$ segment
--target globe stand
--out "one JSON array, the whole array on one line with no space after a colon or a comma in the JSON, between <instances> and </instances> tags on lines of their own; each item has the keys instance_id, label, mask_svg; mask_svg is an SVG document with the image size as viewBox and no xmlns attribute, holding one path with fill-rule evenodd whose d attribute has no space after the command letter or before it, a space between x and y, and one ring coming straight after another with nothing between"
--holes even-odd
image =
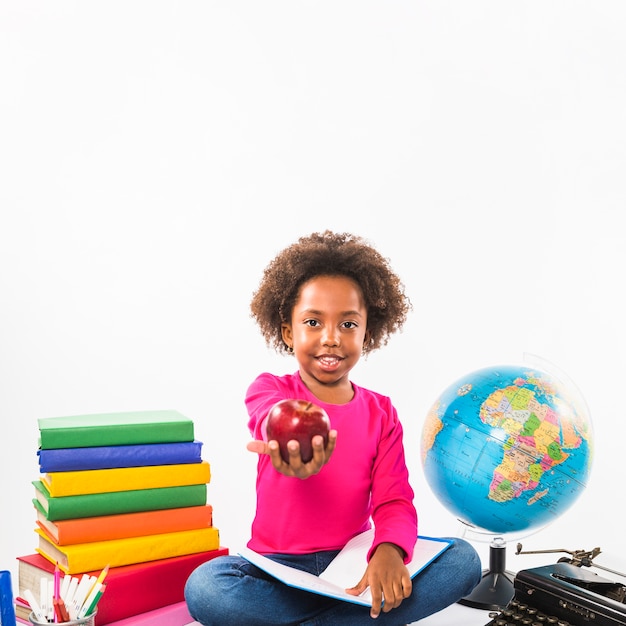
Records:
<instances>
[{"instance_id":1,"label":"globe stand","mask_svg":"<svg viewBox=\"0 0 626 626\"><path fill-rule=\"evenodd\" d=\"M457 602L473 608L489 610L499 610L507 605L514 595L514 589L513 585L514 573L505 569L506 559L506 542L501 538L497 537L491 542L489 550L489 569L483 571L482 580L470 594Z\"/></svg>"}]
</instances>

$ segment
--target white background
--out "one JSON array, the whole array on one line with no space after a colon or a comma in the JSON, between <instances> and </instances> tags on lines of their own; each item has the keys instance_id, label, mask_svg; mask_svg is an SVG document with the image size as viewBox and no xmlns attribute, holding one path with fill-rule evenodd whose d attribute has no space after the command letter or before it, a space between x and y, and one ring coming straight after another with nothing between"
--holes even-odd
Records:
<instances>
[{"instance_id":1,"label":"white background","mask_svg":"<svg viewBox=\"0 0 626 626\"><path fill-rule=\"evenodd\" d=\"M424 416L440 392L465 372L535 354L566 372L584 394L595 426L596 455L588 490L555 524L524 540L524 548L603 549L596 562L626 571L623 528L625 329L624 279L626 239L622 218L626 197L626 8L622 2L433 2L253 2L1 2L0 6L0 493L0 568L16 571L15 556L35 551L32 479L37 479L37 418L81 413L173 408L192 418L214 475L208 489L223 544L234 551L246 542L254 509L255 458L248 452L244 390L259 371L294 371L295 361L269 351L249 316L249 300L273 254L302 235L327 228L361 234L390 259L415 306L404 331L354 369L354 381L392 396L401 416L422 534L459 533L459 523L437 502L421 475L419 440ZM558 555L516 556L512 547L506 564L513 570L557 560Z\"/></svg>"}]
</instances>

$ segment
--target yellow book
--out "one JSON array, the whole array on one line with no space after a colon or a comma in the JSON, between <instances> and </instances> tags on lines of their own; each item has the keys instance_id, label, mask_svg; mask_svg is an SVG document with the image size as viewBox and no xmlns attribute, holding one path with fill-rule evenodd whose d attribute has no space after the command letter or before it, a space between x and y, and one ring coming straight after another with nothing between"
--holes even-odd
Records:
<instances>
[{"instance_id":1,"label":"yellow book","mask_svg":"<svg viewBox=\"0 0 626 626\"><path fill-rule=\"evenodd\" d=\"M52 497L58 497L166 487L171 487L201 484L210 482L210 467L207 461L196 463L131 467L57 472L52 472L41 475L41 480L45 485Z\"/></svg>"},{"instance_id":2,"label":"yellow book","mask_svg":"<svg viewBox=\"0 0 626 626\"><path fill-rule=\"evenodd\" d=\"M36 529L39 539L38 553L53 563L58 563L60 569L66 574L72 575L104 569L107 565L111 568L214 550L219 548L219 530L213 527L199 529L87 543L59 546L48 540L42 530Z\"/></svg>"}]
</instances>

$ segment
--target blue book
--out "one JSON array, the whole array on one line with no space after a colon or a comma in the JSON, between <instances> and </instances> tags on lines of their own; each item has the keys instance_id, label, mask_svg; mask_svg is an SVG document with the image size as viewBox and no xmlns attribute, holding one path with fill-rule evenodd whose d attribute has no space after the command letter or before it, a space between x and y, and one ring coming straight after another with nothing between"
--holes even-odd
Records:
<instances>
[{"instance_id":1,"label":"blue book","mask_svg":"<svg viewBox=\"0 0 626 626\"><path fill-rule=\"evenodd\" d=\"M198 441L184 442L161 443L72 448L41 449L37 451L41 473L101 469L147 466L197 463L201 462L202 442Z\"/></svg>"}]
</instances>

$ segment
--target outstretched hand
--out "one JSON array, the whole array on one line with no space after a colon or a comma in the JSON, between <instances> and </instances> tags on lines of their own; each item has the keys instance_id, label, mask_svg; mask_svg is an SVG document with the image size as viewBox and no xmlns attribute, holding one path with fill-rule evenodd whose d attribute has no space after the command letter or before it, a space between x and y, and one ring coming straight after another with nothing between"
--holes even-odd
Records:
<instances>
[{"instance_id":1,"label":"outstretched hand","mask_svg":"<svg viewBox=\"0 0 626 626\"><path fill-rule=\"evenodd\" d=\"M365 572L362 578L357 585L345 591L352 595L360 595L369 586L372 598L372 606L370 612L372 618L378 617L381 611L388 612L399 606L403 600L411 595L412 589L412 582L408 570L404 564L403 551L393 543L381 543L371 557Z\"/></svg>"},{"instance_id":2,"label":"outstretched hand","mask_svg":"<svg viewBox=\"0 0 626 626\"><path fill-rule=\"evenodd\" d=\"M260 440L251 441L246 445L249 451L259 454L268 454L275 469L283 475L305 479L318 473L329 460L335 448L337 437L337 430L330 430L328 437L328 443L324 447L324 438L320 435L315 435L312 439L313 456L310 462L304 463L300 453L300 446L297 440L290 440L287 445L289 456L288 464L282 459L278 442L274 440L267 442Z\"/></svg>"}]
</instances>

